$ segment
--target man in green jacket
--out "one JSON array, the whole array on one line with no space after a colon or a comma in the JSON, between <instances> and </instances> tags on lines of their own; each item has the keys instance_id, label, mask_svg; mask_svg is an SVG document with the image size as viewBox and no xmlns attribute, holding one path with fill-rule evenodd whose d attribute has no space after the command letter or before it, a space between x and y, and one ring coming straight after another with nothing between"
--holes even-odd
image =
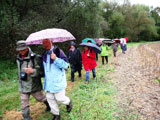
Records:
<instances>
[{"instance_id":1,"label":"man in green jacket","mask_svg":"<svg viewBox=\"0 0 160 120\"><path fill-rule=\"evenodd\" d=\"M50 111L50 108L48 103L46 99L46 96L43 94L42 87L40 72L41 72L40 67L40 60L39 56L32 52L30 48L24 43L26 42L22 40L17 42L17 46L16 50L20 53L17 56L18 75L19 79L19 89L21 101L21 105L22 113L24 120L32 120L32 119L30 115L29 104L29 98L31 94L37 101L44 102L44 103L46 106L46 111Z\"/></svg>"}]
</instances>

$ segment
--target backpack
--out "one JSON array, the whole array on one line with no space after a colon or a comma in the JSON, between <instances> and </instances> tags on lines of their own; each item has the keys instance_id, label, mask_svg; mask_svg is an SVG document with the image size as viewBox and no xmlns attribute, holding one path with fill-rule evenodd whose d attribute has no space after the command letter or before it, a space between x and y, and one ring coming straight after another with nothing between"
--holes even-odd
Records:
<instances>
[{"instance_id":1,"label":"backpack","mask_svg":"<svg viewBox=\"0 0 160 120\"><path fill-rule=\"evenodd\" d=\"M34 60L36 57L37 61L37 62L40 67L39 71L39 75L40 77L44 77L44 70L42 56L40 55L35 53L31 53L31 59L33 66L34 69L35 67L35 61Z\"/></svg>"}]
</instances>

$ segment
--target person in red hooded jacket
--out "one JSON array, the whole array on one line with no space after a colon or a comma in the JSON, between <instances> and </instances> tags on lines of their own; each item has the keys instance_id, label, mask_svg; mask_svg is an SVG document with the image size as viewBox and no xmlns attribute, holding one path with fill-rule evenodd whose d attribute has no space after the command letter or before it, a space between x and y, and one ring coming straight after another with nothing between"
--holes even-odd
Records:
<instances>
[{"instance_id":1,"label":"person in red hooded jacket","mask_svg":"<svg viewBox=\"0 0 160 120\"><path fill-rule=\"evenodd\" d=\"M86 47L85 45L84 50L82 53L82 63L86 72L86 82L88 85L90 73L90 70L92 70L94 80L96 77L96 73L95 68L97 65L96 60L96 56L94 51L92 50L87 46Z\"/></svg>"}]
</instances>

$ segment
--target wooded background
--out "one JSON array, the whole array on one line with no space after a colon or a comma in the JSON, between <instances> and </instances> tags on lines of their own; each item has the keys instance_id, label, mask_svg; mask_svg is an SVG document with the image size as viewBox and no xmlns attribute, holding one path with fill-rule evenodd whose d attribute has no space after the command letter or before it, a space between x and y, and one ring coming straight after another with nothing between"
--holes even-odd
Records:
<instances>
[{"instance_id":1,"label":"wooded background","mask_svg":"<svg viewBox=\"0 0 160 120\"><path fill-rule=\"evenodd\" d=\"M132 42L136 41L155 41L160 40L160 7L155 8L143 5L131 5L129 1L127 0L121 5L116 2L110 2L102 0L1 0L0 3L0 57L10 58L15 57L16 53L15 49L16 45L16 41L21 40L25 40L29 34L43 29L50 28L62 28L66 29L72 33L76 38L76 43L79 44L83 39L87 37L94 38L101 38L103 37L112 39L115 38L128 37ZM63 48L63 50L67 51L66 47L67 43L57 45Z\"/></svg>"}]
</instances>

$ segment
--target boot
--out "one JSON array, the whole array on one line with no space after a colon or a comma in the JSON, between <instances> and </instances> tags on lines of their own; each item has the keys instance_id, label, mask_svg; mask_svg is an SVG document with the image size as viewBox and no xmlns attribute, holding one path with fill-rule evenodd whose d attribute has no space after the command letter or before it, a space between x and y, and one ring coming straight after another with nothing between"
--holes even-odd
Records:
<instances>
[{"instance_id":1,"label":"boot","mask_svg":"<svg viewBox=\"0 0 160 120\"><path fill-rule=\"evenodd\" d=\"M52 119L53 120L60 120L60 115L54 115Z\"/></svg>"},{"instance_id":2,"label":"boot","mask_svg":"<svg viewBox=\"0 0 160 120\"><path fill-rule=\"evenodd\" d=\"M47 99L44 103L46 106L46 107L45 111L48 112L51 110L51 109L48 102L47 103Z\"/></svg>"},{"instance_id":3,"label":"boot","mask_svg":"<svg viewBox=\"0 0 160 120\"><path fill-rule=\"evenodd\" d=\"M32 120L31 115L30 117L30 112L29 107L25 107L27 108L22 109L22 115L24 119L25 120Z\"/></svg>"},{"instance_id":4,"label":"boot","mask_svg":"<svg viewBox=\"0 0 160 120\"><path fill-rule=\"evenodd\" d=\"M72 101L71 99L69 105L66 106L67 112L70 113L72 109Z\"/></svg>"}]
</instances>

